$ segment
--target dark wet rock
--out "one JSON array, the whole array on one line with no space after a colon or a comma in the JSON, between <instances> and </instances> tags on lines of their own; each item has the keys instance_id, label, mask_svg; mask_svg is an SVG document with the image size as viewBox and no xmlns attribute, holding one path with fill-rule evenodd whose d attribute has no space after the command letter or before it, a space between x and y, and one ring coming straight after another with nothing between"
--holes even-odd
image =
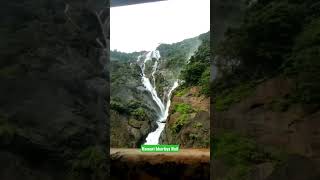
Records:
<instances>
[{"instance_id":1,"label":"dark wet rock","mask_svg":"<svg viewBox=\"0 0 320 180\"><path fill-rule=\"evenodd\" d=\"M111 124L112 124L110 136L111 143L111 147L118 148L130 148L128 147L135 148L140 147L141 144L144 143L145 139L149 133L153 131L157 128L157 124L151 119L147 119L143 121L135 119L134 118L133 116L122 114L114 110L111 110Z\"/></svg>"},{"instance_id":2,"label":"dark wet rock","mask_svg":"<svg viewBox=\"0 0 320 180\"><path fill-rule=\"evenodd\" d=\"M314 158L319 158L320 153L320 149L318 145L320 141L319 132L320 121L319 123L320 111L316 107L311 114L307 107L299 104L290 103L288 97L294 84L291 80L281 77L277 77L266 81L257 86L253 93L242 101L231 106L228 110L220 112L216 112L214 130L232 130L254 138L258 143L270 146L279 147L291 153L295 153Z\"/></svg>"},{"instance_id":3,"label":"dark wet rock","mask_svg":"<svg viewBox=\"0 0 320 180\"><path fill-rule=\"evenodd\" d=\"M250 166L251 170L249 174L250 178L256 180L284 180L288 179L299 180L314 180L319 178L319 140L319 118L320 116L318 107L310 107L297 103L292 103L289 98L294 84L292 80L279 76L260 83L249 96L239 102L232 105L226 111L216 111L214 122L213 131L217 133L224 131L238 133L249 138L259 144L260 147L272 154L275 150L283 153L280 158L282 163L271 163L267 161L262 163L254 164ZM290 157L286 158L287 154Z\"/></svg>"},{"instance_id":4,"label":"dark wet rock","mask_svg":"<svg viewBox=\"0 0 320 180\"><path fill-rule=\"evenodd\" d=\"M264 162L266 163L259 164L254 166L251 171L250 175L250 179L255 180L265 179L267 177L274 171L274 164L270 162Z\"/></svg>"},{"instance_id":5,"label":"dark wet rock","mask_svg":"<svg viewBox=\"0 0 320 180\"><path fill-rule=\"evenodd\" d=\"M264 180L316 180L320 178L320 172L313 160L302 156L296 155L292 155L284 162L275 167L275 169L269 177Z\"/></svg>"},{"instance_id":6,"label":"dark wet rock","mask_svg":"<svg viewBox=\"0 0 320 180\"><path fill-rule=\"evenodd\" d=\"M95 179L105 179L90 167L80 167L73 162L80 160L87 161L88 153L100 153L108 145L107 130L107 123L108 77L104 67L102 47L97 43L96 38L103 39L100 26L94 12L103 8L103 2L95 1L64 1L60 0L48 1L29 0L31 1L7 1L0 7L1 19L0 32L2 39L0 46L0 54L1 58L0 65L0 145L1 149L0 162L11 162L4 168L0 168L0 179L65 179L76 174L79 180L91 176ZM86 168L91 169L86 172L82 170ZM109 173L104 168L105 173Z\"/></svg>"},{"instance_id":7,"label":"dark wet rock","mask_svg":"<svg viewBox=\"0 0 320 180\"><path fill-rule=\"evenodd\" d=\"M212 160L211 170L212 169L210 176L214 179L220 179L220 180L226 176L227 173L228 175L228 168L224 162L219 160L213 159L215 160Z\"/></svg>"}]
</instances>

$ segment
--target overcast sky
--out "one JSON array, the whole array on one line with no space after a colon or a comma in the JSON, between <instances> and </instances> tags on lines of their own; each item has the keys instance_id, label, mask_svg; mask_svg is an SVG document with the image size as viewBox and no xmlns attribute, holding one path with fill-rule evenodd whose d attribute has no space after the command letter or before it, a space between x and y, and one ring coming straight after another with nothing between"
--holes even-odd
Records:
<instances>
[{"instance_id":1,"label":"overcast sky","mask_svg":"<svg viewBox=\"0 0 320 180\"><path fill-rule=\"evenodd\" d=\"M194 37L202 33L208 32L210 29L210 0L169 0L167 1L149 3L111 8L110 17L110 42L111 50L117 49L118 51L131 52L145 50L153 50L157 47L159 43L171 43L178 42L184 39Z\"/></svg>"}]
</instances>

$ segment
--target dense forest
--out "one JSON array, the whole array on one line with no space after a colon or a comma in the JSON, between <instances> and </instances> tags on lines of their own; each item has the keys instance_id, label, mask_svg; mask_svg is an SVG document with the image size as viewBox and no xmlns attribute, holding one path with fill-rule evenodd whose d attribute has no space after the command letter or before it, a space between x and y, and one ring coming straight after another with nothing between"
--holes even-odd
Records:
<instances>
[{"instance_id":1,"label":"dense forest","mask_svg":"<svg viewBox=\"0 0 320 180\"><path fill-rule=\"evenodd\" d=\"M182 71L181 77L180 77L184 82L181 89L183 92L183 89L188 87L195 86L201 86L201 93L206 94L204 95L209 95L210 77L210 60L211 55L210 48L210 33L205 33L207 34L202 34L199 38L201 39L202 43L198 48L194 55L190 58L189 62L184 68Z\"/></svg>"},{"instance_id":2,"label":"dense forest","mask_svg":"<svg viewBox=\"0 0 320 180\"><path fill-rule=\"evenodd\" d=\"M288 1L260 1L248 7L243 22L240 27L227 29L225 40L215 47L214 53L218 56L214 62L219 69L222 77L220 81L215 81L215 88L219 88L215 92L219 92L220 88L227 92L231 88L233 89L243 82L249 83L253 83L258 80L269 78L276 75L283 74L291 78L298 80L293 99L302 103L312 104L319 102L318 93L320 89L317 73L320 61L316 60L319 56L319 13L318 15L319 5L318 1L313 1L295 1L288 3ZM220 84L218 82L225 82Z\"/></svg>"},{"instance_id":3,"label":"dense forest","mask_svg":"<svg viewBox=\"0 0 320 180\"><path fill-rule=\"evenodd\" d=\"M215 109L214 124L214 136L212 142L213 153L219 166L226 165L231 169L222 176L215 174L216 178L237 180L242 179L319 179L319 171L315 170L314 163L319 161L319 147L315 145L320 142L319 137L315 134L319 133L320 81L320 3L316 0L294 1L280 0L259 0L257 1L244 2L236 8L243 12L240 24L230 20L230 27L226 29L222 41L214 42L213 53L214 57L213 64L218 69L218 73L211 85L211 91ZM292 171L293 166L302 168L296 171ZM315 171L305 169L301 166L307 166ZM259 169L266 174L257 175ZM284 171L290 171L288 175L283 175Z\"/></svg>"}]
</instances>

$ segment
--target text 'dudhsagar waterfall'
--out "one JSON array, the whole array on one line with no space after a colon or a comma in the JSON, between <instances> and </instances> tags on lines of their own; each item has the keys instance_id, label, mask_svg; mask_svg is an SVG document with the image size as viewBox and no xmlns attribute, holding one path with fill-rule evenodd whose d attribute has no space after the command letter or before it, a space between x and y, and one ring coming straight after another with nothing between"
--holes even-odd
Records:
<instances>
[{"instance_id":1,"label":"text 'dudhsagar waterfall'","mask_svg":"<svg viewBox=\"0 0 320 180\"><path fill-rule=\"evenodd\" d=\"M150 92L153 100L158 106L160 110L157 121L158 128L154 131L148 134L145 145L146 144L150 144L154 145L158 144L160 135L163 130L165 126L166 118L167 120L170 105L171 101L170 99L173 91L178 87L178 80L175 81L169 91L165 94L167 101L166 103L163 103L159 97L155 87L155 74L157 70L158 62L160 58L160 54L158 50L153 51L149 52L145 55L145 58L141 64L142 76L142 82L146 89L146 90ZM145 65L147 61L151 60L155 58L154 66L153 64L151 75L153 83L151 84L150 80L145 74ZM139 56L137 61L141 61L142 56Z\"/></svg>"}]
</instances>

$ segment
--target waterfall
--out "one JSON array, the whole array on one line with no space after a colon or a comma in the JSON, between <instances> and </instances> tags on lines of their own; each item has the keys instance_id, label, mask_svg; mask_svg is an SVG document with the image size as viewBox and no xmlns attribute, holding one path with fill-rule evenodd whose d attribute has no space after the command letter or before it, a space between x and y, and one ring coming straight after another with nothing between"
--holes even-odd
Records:
<instances>
[{"instance_id":1,"label":"waterfall","mask_svg":"<svg viewBox=\"0 0 320 180\"><path fill-rule=\"evenodd\" d=\"M142 76L142 82L146 89L151 93L152 97L152 98L156 103L160 109L161 114L164 110L165 112L165 107L163 103L159 97L158 96L154 85L153 87L152 85L149 78L146 77L145 72L145 63L153 58L156 58L157 60L161 57L157 56L152 56L154 55L153 51L152 51L148 53L145 58L142 65L141 64ZM141 58L141 56L139 56L138 59L139 61Z\"/></svg>"},{"instance_id":2,"label":"waterfall","mask_svg":"<svg viewBox=\"0 0 320 180\"><path fill-rule=\"evenodd\" d=\"M155 82L155 73L157 69L158 64L158 60L156 60L153 66L152 75L151 73L153 80L153 87L156 87Z\"/></svg>"},{"instance_id":3,"label":"waterfall","mask_svg":"<svg viewBox=\"0 0 320 180\"><path fill-rule=\"evenodd\" d=\"M155 85L155 74L157 70L158 65L158 61L161 57L159 52L160 51L156 50L155 51L151 51L146 54L145 58L141 64L142 76L142 82L148 92L149 91L151 94L153 99L160 109L160 114L159 112L157 122L158 127L156 130L148 134L145 145L146 144L154 144L152 145L158 144L160 135L163 130L165 126L165 123L169 113L169 110L171 102L171 96L174 89L178 87L178 80L175 81L170 89L166 95L167 102L165 103L161 101L156 90ZM152 71L151 75L153 79L153 85L151 84L150 79L146 77L145 72L145 63L148 61L153 59L154 57L156 60L152 68ZM138 56L138 61L141 61L142 56Z\"/></svg>"}]
</instances>

